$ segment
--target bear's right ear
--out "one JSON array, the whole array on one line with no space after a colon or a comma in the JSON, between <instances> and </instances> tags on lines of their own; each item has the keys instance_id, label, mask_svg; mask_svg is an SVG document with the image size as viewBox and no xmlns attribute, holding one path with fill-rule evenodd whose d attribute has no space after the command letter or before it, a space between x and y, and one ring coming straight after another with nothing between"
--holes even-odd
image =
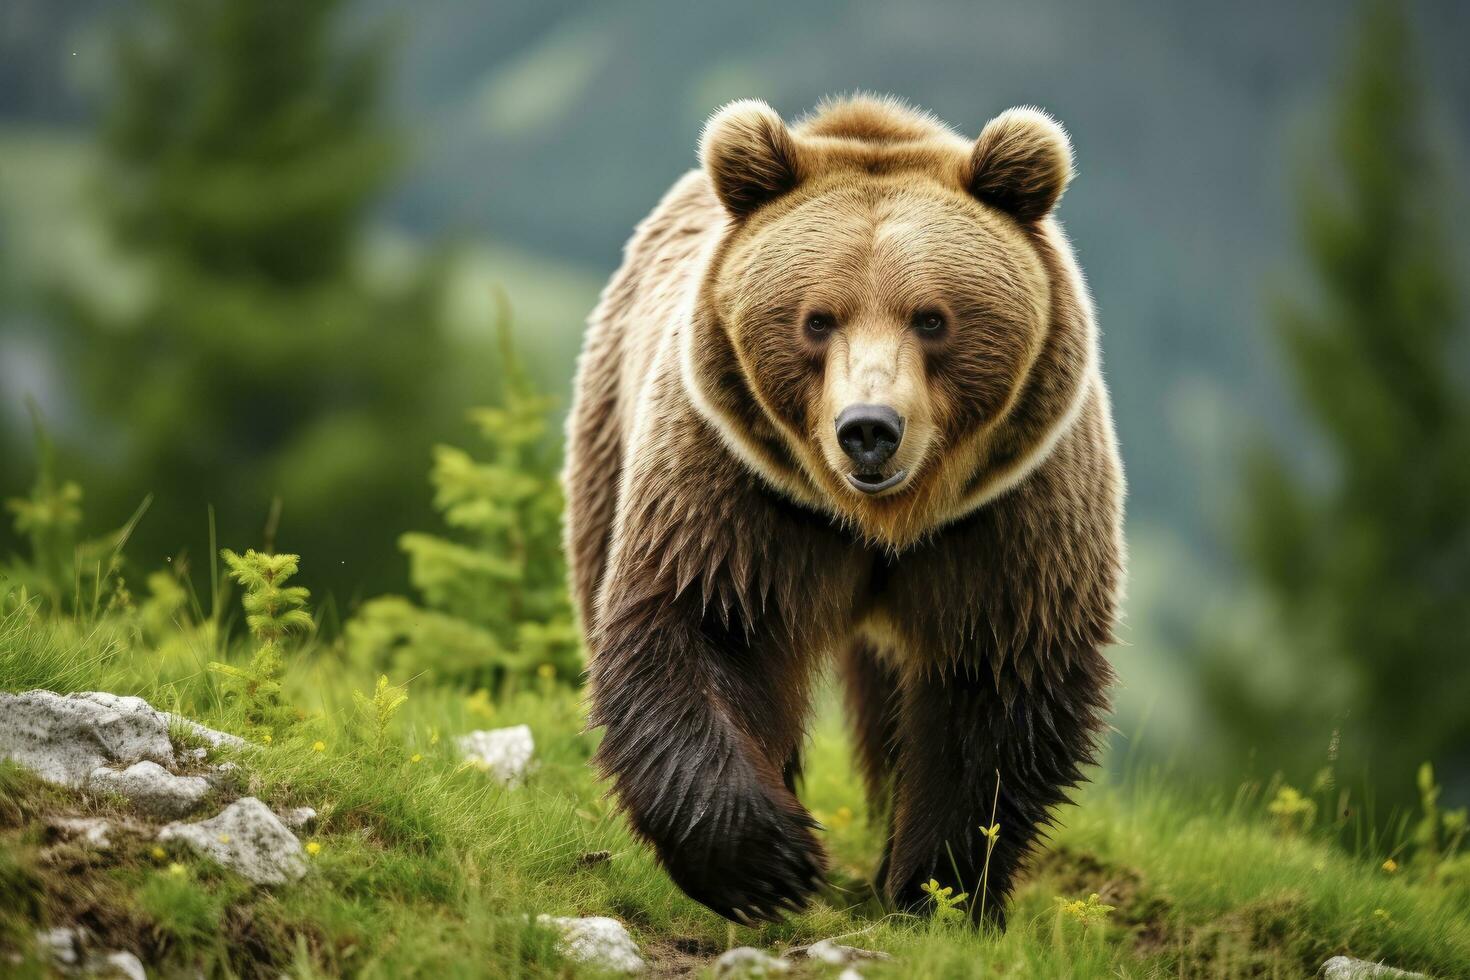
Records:
<instances>
[{"instance_id":1,"label":"bear's right ear","mask_svg":"<svg viewBox=\"0 0 1470 980\"><path fill-rule=\"evenodd\" d=\"M707 123L700 138L700 157L718 198L728 211L737 219L746 217L760 206L796 187L801 178L799 152L794 139L778 114L765 102L758 100L740 100L727 105L714 114Z\"/></svg>"},{"instance_id":2,"label":"bear's right ear","mask_svg":"<svg viewBox=\"0 0 1470 980\"><path fill-rule=\"evenodd\" d=\"M1038 109L1022 107L1008 110L987 123L973 148L969 163L968 188L974 196L1028 223L1044 218L1054 209L1071 178L1073 165L1070 141L1061 126L1047 114Z\"/></svg>"}]
</instances>

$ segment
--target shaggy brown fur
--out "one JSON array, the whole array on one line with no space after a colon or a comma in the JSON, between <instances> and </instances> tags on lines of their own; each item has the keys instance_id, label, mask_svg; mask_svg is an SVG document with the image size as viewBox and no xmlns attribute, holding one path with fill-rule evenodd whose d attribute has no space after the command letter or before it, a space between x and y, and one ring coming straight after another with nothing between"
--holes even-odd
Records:
<instances>
[{"instance_id":1,"label":"shaggy brown fur","mask_svg":"<svg viewBox=\"0 0 1470 980\"><path fill-rule=\"evenodd\" d=\"M998 780L1000 839L990 863L987 909L1000 919L1015 870L1096 751L1112 672L1100 651L1109 641L1122 579L1122 479L1088 296L1068 244L1051 215L1071 174L1071 152L1061 128L1036 110L1009 110L971 143L928 116L888 100L857 98L829 105L790 130L764 103L737 102L713 116L701 141L703 169L683 177L637 230L588 330L569 430L567 547L591 659L592 724L607 728L597 758L632 822L684 890L719 913L745 922L800 907L820 883L826 862L809 816L793 793L812 679L824 656L838 656L867 790L891 822L879 883L898 904L913 906L930 876L976 895ZM835 434L834 417L855 402L888 404L904 419L900 445L880 474L893 488L864 493Z\"/></svg>"}]
</instances>

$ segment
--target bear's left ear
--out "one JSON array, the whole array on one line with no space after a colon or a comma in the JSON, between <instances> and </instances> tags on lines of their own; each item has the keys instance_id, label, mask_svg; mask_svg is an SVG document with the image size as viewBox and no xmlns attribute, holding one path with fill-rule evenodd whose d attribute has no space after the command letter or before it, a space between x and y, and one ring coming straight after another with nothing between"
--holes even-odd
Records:
<instances>
[{"instance_id":1,"label":"bear's left ear","mask_svg":"<svg viewBox=\"0 0 1470 980\"><path fill-rule=\"evenodd\" d=\"M801 180L799 152L795 140L778 114L765 102L758 100L740 100L723 107L707 122L700 139L700 158L720 201L735 218L743 218L765 203L793 189Z\"/></svg>"},{"instance_id":2,"label":"bear's left ear","mask_svg":"<svg viewBox=\"0 0 1470 980\"><path fill-rule=\"evenodd\" d=\"M1033 108L1011 108L987 123L970 155L968 188L976 198L1009 213L1022 222L1033 222L1045 217L1055 208L1072 175L1072 154L1069 139L1060 125L1044 112Z\"/></svg>"}]
</instances>

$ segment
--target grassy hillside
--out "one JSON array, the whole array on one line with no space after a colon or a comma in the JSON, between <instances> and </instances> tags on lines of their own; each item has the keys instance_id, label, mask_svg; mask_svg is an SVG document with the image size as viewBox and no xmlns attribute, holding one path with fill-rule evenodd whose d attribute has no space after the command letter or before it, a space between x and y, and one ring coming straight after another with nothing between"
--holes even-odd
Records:
<instances>
[{"instance_id":1,"label":"grassy hillside","mask_svg":"<svg viewBox=\"0 0 1470 980\"><path fill-rule=\"evenodd\" d=\"M1188 798L1168 776L1137 777L1125 787L1095 786L1062 815L1062 825L1017 896L1005 936L978 935L961 924L885 912L866 885L881 837L864 808L837 712L829 699L815 727L805 799L823 822L835 865L831 885L807 913L758 930L731 926L681 896L626 828L586 766L597 736L585 731L577 693L547 676L509 686L498 698L411 679L406 705L381 728L352 692L371 693L376 677L348 666L336 644L313 640L289 654L284 689L300 720L279 738L238 757L245 770L239 787L277 807L307 805L319 810L307 876L293 886L258 887L181 849L123 833L106 853L55 840L45 822L58 814L125 814L121 803L50 788L11 763L0 764L0 955L18 955L30 974L44 973L32 938L37 928L82 924L111 948L131 950L159 975L322 976L580 976L588 971L558 957L553 935L526 923L538 913L614 916L626 923L658 975L699 974L730 945L756 945L777 953L830 937L894 957L862 968L864 976L1188 977L1307 976L1328 956L1344 952L1446 977L1470 976L1470 886L1401 859L1402 870L1384 870L1384 851L1353 857L1310 832L1291 807L1270 814L1262 793L1242 793L1234 802ZM205 666L222 655L243 666L249 644L224 645L218 618L150 642L140 624L147 600L75 617L48 617L15 605L0 620L0 689L127 692L226 730L247 731L242 704L222 697L221 675ZM506 790L455 756L454 734L521 723L535 732L537 764L525 786ZM835 976L836 969L800 961L798 975Z\"/></svg>"}]
</instances>

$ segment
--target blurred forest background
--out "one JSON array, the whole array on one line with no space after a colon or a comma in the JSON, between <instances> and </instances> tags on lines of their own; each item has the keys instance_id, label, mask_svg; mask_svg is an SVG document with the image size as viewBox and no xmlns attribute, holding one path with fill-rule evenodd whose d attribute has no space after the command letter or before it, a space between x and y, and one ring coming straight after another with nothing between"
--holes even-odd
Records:
<instances>
[{"instance_id":1,"label":"blurred forest background","mask_svg":"<svg viewBox=\"0 0 1470 980\"><path fill-rule=\"evenodd\" d=\"M208 564L212 505L220 544L279 547L305 556L299 580L332 602L360 648L377 644L470 677L484 648L574 673L576 652L553 562L525 560L555 547L555 440L584 320L632 227L693 159L701 122L725 100L754 95L796 118L825 95L859 88L900 94L972 134L1010 104L1041 104L1072 132L1080 172L1060 211L1094 291L1130 485L1131 588L1123 637L1115 757L1165 760L1213 776L1284 770L1297 780L1371 781L1388 800L1412 795L1417 764L1433 759L1449 801L1470 798L1470 357L1466 289L1470 7L1462 3L1018 4L995 10L957 0L704 6L657 0L623 4L253 0L8 0L0 9L0 497L21 500L0 529L0 556L25 552L43 504L71 507L64 493L32 494L38 460L28 402L43 416L62 476L83 488L87 534L119 526L152 494L127 551L138 570ZM483 436L499 468L486 485L463 450ZM431 534L436 507L462 537L459 547ZM389 596L414 586L435 615ZM497 331L509 312L521 369Z\"/></svg>"}]
</instances>

